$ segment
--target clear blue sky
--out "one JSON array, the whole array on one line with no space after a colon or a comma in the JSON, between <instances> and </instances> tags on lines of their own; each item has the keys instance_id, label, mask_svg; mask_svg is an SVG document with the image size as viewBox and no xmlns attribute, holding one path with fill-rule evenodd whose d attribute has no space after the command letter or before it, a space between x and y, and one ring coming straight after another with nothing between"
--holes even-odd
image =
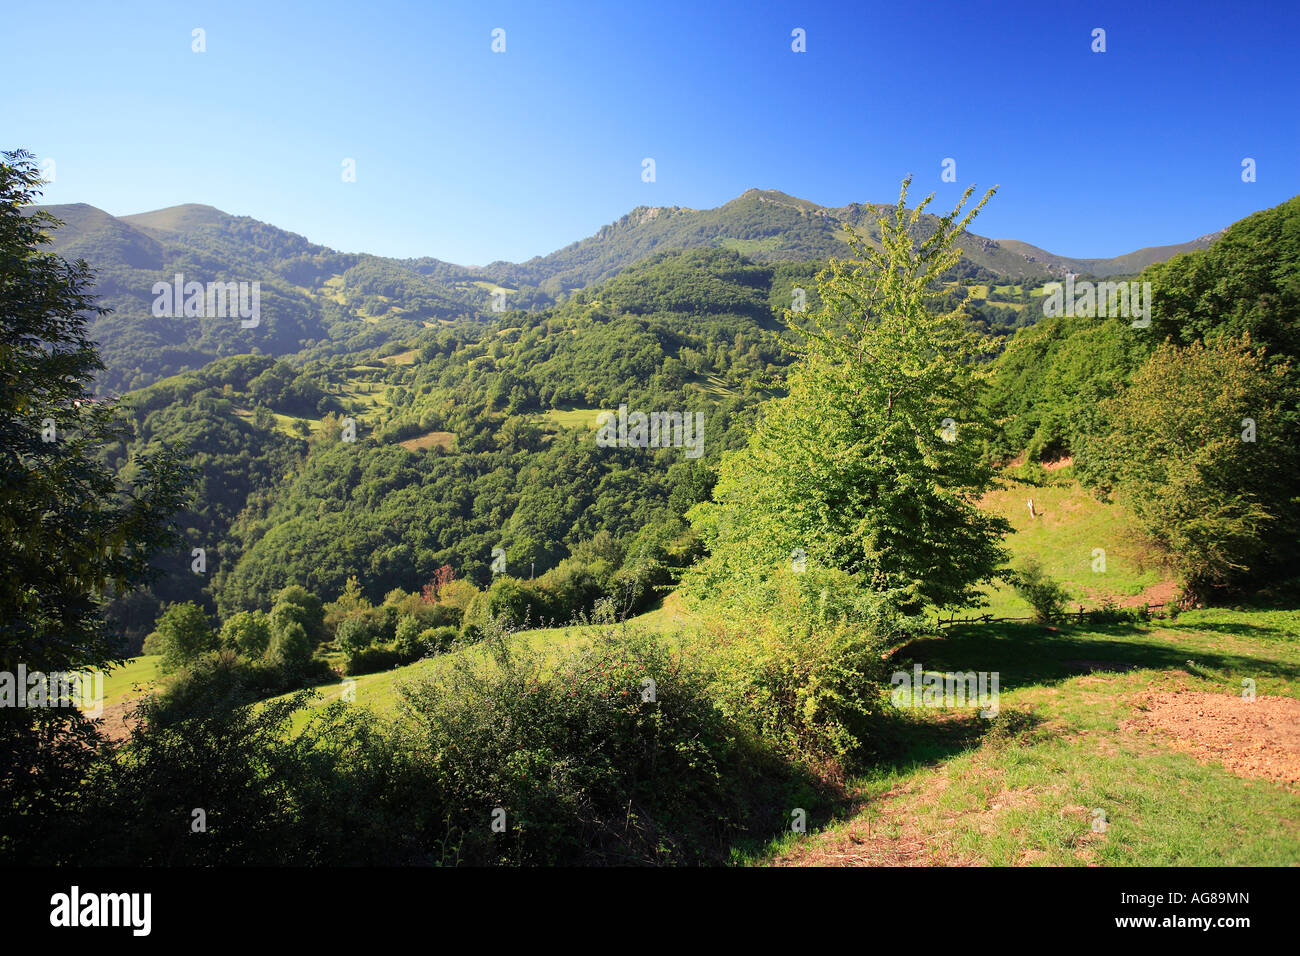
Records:
<instances>
[{"instance_id":1,"label":"clear blue sky","mask_svg":"<svg viewBox=\"0 0 1300 956\"><path fill-rule=\"evenodd\" d=\"M0 93L0 143L55 160L57 176L44 201L89 203L120 215L193 201L261 219L338 249L401 256L430 255L467 265L544 254L596 231L638 205L714 207L752 187L773 188L826 205L892 201L906 172L944 202L969 183L1002 185L975 231L1025 240L1065 256L1103 256L1194 238L1300 192L1300 3L1274 3L856 2L813 4L675 2L621 3L362 2L71 3L54 0L5 14L5 81ZM940 162L955 158L958 184L940 183ZM1090 52L1094 27L1107 30L1107 53ZM1256 159L1258 182L1241 182L1242 158ZM791 30L806 29L807 53L791 52ZM357 182L341 182L343 158L356 159ZM657 182L640 180L644 156L657 162ZM190 51L194 27L206 30L206 53ZM506 29L506 53L493 54L490 33Z\"/></svg>"}]
</instances>

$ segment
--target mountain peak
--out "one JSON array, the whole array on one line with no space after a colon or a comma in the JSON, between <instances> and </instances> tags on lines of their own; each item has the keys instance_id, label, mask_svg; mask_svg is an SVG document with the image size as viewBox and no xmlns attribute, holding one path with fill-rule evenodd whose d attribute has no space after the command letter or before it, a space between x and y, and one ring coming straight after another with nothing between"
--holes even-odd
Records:
<instances>
[{"instance_id":1,"label":"mountain peak","mask_svg":"<svg viewBox=\"0 0 1300 956\"><path fill-rule=\"evenodd\" d=\"M123 221L140 228L171 233L185 233L204 226L225 224L235 217L208 204L188 203L142 213L119 217Z\"/></svg>"}]
</instances>

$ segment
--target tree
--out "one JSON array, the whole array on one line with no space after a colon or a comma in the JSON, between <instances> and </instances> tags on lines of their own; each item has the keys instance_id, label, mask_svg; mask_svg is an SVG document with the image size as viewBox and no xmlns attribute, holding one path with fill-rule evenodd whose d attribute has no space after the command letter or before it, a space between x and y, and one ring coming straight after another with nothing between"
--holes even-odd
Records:
<instances>
[{"instance_id":1,"label":"tree","mask_svg":"<svg viewBox=\"0 0 1300 956\"><path fill-rule=\"evenodd\" d=\"M287 675L296 675L305 670L312 657L312 645L306 631L298 621L290 621L285 626L274 632L268 654L269 659Z\"/></svg>"},{"instance_id":2,"label":"tree","mask_svg":"<svg viewBox=\"0 0 1300 956\"><path fill-rule=\"evenodd\" d=\"M1292 573L1300 560L1300 522L1295 505L1300 498L1300 456L1293 437L1300 420L1300 395L1292 369L1285 362L1271 361L1246 337L1237 340L1224 336L1182 348L1171 342L1161 345L1121 393L1102 404L1100 419L1108 424L1108 431L1085 442L1082 453L1088 474L1104 497L1115 493L1131 507L1148 535L1161 547L1183 578L1188 594L1198 598L1208 597L1213 590L1240 584L1249 572L1257 585L1263 572Z\"/></svg>"},{"instance_id":3,"label":"tree","mask_svg":"<svg viewBox=\"0 0 1300 956\"><path fill-rule=\"evenodd\" d=\"M1068 590L1048 576L1041 563L1033 558L1025 558L1012 580L1016 592L1030 604L1034 611L1035 619L1038 623L1046 625L1065 616L1066 603L1072 598Z\"/></svg>"},{"instance_id":4,"label":"tree","mask_svg":"<svg viewBox=\"0 0 1300 956\"><path fill-rule=\"evenodd\" d=\"M189 663L203 654L218 648L218 641L202 608L194 602L168 604L159 617L155 626L158 637L158 648L163 657L161 663L164 670L174 670Z\"/></svg>"},{"instance_id":5,"label":"tree","mask_svg":"<svg viewBox=\"0 0 1300 956\"><path fill-rule=\"evenodd\" d=\"M930 196L911 212L905 208L909 180L905 180L893 216L880 219L880 251L850 229L850 244L859 259L832 262L818 277L820 308L811 314L786 312L787 322L802 340L800 360L788 378L788 395L768 402L746 448L723 455L713 502L695 506L688 514L711 552L704 579L751 573L801 554L805 559L861 576L872 590L902 592L904 610L926 605L959 606L979 601L978 586L993 577L1006 555L999 542L1010 525L977 509L976 500L993 479L980 448L991 429L978 401L984 380L976 362L993 346L971 330L960 308L945 313L932 309L932 301L946 293L939 278L960 260L954 242L993 193L993 189L958 222L972 188L923 241L913 238Z\"/></svg>"},{"instance_id":6,"label":"tree","mask_svg":"<svg viewBox=\"0 0 1300 956\"><path fill-rule=\"evenodd\" d=\"M302 626L307 637L313 647L320 643L325 637L324 618L324 608L320 599L299 585L290 585L280 591L270 615L270 623L273 639L289 622L296 622Z\"/></svg>"},{"instance_id":7,"label":"tree","mask_svg":"<svg viewBox=\"0 0 1300 956\"><path fill-rule=\"evenodd\" d=\"M262 657L269 647L271 636L270 626L266 615L260 611L236 613L224 623L220 632L221 644L249 658L256 659Z\"/></svg>"},{"instance_id":8,"label":"tree","mask_svg":"<svg viewBox=\"0 0 1300 956\"><path fill-rule=\"evenodd\" d=\"M39 249L59 221L44 212L25 215L22 209L35 201L41 181L32 154L18 150L0 155L0 568L0 671L56 672L106 667L120 660L121 649L103 621L102 606L108 594L128 592L150 577L150 556L179 540L172 517L184 501L185 470L169 452L136 458L121 481L97 453L122 436L121 420L114 404L91 400L90 382L103 365L86 329L87 316L104 315L91 292L93 276L85 261L69 262ZM92 728L74 707L0 707L0 856L9 857L45 838L36 831L41 822L76 798Z\"/></svg>"}]
</instances>

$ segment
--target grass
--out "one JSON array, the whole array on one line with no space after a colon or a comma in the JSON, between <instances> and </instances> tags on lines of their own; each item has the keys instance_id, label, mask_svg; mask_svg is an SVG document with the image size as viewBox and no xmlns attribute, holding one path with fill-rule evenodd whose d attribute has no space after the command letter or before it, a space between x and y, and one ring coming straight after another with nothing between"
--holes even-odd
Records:
<instances>
[{"instance_id":1,"label":"grass","mask_svg":"<svg viewBox=\"0 0 1300 956\"><path fill-rule=\"evenodd\" d=\"M450 664L456 654L484 659L485 650L477 644L449 654L426 659L387 671L355 677L355 703L385 716L396 716L401 685L427 678ZM669 594L659 607L628 620L626 626L662 636L670 643L692 637L697 631L700 621L684 609L677 594ZM578 624L559 627L544 627L517 632L512 639L552 659L579 647L584 639L603 625ZM321 696L296 715L293 728L296 733L305 725L312 711L340 698L346 684L340 681L316 687Z\"/></svg>"},{"instance_id":2,"label":"grass","mask_svg":"<svg viewBox=\"0 0 1300 956\"><path fill-rule=\"evenodd\" d=\"M1101 502L1075 483L1058 486L1034 486L1011 480L1006 488L986 494L980 507L1008 519L1014 530L1006 543L1015 559L1036 558L1049 576L1065 585L1077 602L1094 606L1109 598L1119 603L1135 600L1149 590L1170 582L1158 559L1134 531L1132 517L1118 504ZM1007 585L989 588L989 613L996 617L1030 616L1032 608ZM1105 552L1104 571L1094 571L1094 548ZM1028 500L1032 499L1038 517L1029 517Z\"/></svg>"},{"instance_id":3,"label":"grass","mask_svg":"<svg viewBox=\"0 0 1300 956\"><path fill-rule=\"evenodd\" d=\"M1152 691L1189 691L1240 698L1243 679L1253 680L1258 696L1300 699L1300 611L1213 607L1144 623L1048 627L1016 622L960 626L899 649L892 662L901 671L997 673L999 682L998 714L986 720L972 708L885 708L875 760L847 781L846 796L821 828L736 850L736 863L1054 865L1300 865L1300 793L1272 781L1238 776L1212 760L1177 750L1163 733L1142 728L1142 696ZM1078 595L1132 597L1166 579L1142 548L1122 507L1098 502L1074 484L1035 486L1012 482L985 498L983 507L1007 517L1015 530L1007 544L1018 560L1032 555ZM396 718L403 685L434 675L461 655L486 661L483 646L470 646L454 653L355 679L356 705ZM697 640L702 624L670 594L660 606L628 623L675 641ZM106 705L130 699L157 677L156 658L138 658L107 676ZM553 659L582 645L592 625L521 631L514 639ZM342 696L344 682L317 686L319 697L295 717L295 733L321 708ZM992 593L995 614L1026 615L1030 610L1014 594L1000 589ZM1106 572L1093 572L1093 547L1106 549ZM1032 495L1039 517L1030 518L1025 502ZM594 410L574 410L563 415L594 415Z\"/></svg>"},{"instance_id":4,"label":"grass","mask_svg":"<svg viewBox=\"0 0 1300 956\"><path fill-rule=\"evenodd\" d=\"M577 408L568 410L551 409L540 415L541 422L552 426L557 429L594 430L597 426L596 418L602 410L598 408Z\"/></svg>"},{"instance_id":5,"label":"grass","mask_svg":"<svg viewBox=\"0 0 1300 956\"><path fill-rule=\"evenodd\" d=\"M109 707L141 696L153 688L160 676L159 664L160 655L143 655L128 660L125 664L106 673L103 686L104 706Z\"/></svg>"},{"instance_id":6,"label":"grass","mask_svg":"<svg viewBox=\"0 0 1300 956\"><path fill-rule=\"evenodd\" d=\"M854 800L845 817L817 834L787 836L742 861L757 865L783 859L802 863L889 862L995 865L1300 865L1300 794L1266 780L1244 778L1170 748L1167 740L1128 724L1138 712L1140 694L1153 689L1239 695L1243 677L1258 681L1257 693L1300 699L1300 611L1211 610L1188 613L1172 622L1061 630L1011 623L960 627L945 639L924 641L905 649L899 665L946 671L998 671L1002 677L998 716L989 723L964 710L897 710L898 734L907 744L853 783ZM1095 811L1104 813L1105 830L1094 831ZM1084 672L1107 661L1115 671Z\"/></svg>"},{"instance_id":7,"label":"grass","mask_svg":"<svg viewBox=\"0 0 1300 956\"><path fill-rule=\"evenodd\" d=\"M440 431L433 431L398 443L403 447L412 451L426 449L436 445L448 451L454 451L456 447L456 434L452 432Z\"/></svg>"},{"instance_id":8,"label":"grass","mask_svg":"<svg viewBox=\"0 0 1300 956\"><path fill-rule=\"evenodd\" d=\"M752 239L743 239L728 237L719 238L716 243L719 247L745 254L750 254L775 250L779 247L781 240L779 236L770 236Z\"/></svg>"}]
</instances>

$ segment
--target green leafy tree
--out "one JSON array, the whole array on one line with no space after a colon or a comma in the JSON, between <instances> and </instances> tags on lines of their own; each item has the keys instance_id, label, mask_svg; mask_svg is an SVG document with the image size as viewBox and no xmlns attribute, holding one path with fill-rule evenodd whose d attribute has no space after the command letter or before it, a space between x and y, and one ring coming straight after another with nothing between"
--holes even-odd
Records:
<instances>
[{"instance_id":1,"label":"green leafy tree","mask_svg":"<svg viewBox=\"0 0 1300 956\"><path fill-rule=\"evenodd\" d=\"M290 621L282 628L274 632L271 644L268 651L268 658L286 674L295 675L305 670L312 659L313 648L306 631L298 621Z\"/></svg>"},{"instance_id":2,"label":"green leafy tree","mask_svg":"<svg viewBox=\"0 0 1300 956\"><path fill-rule=\"evenodd\" d=\"M1243 584L1249 574L1258 584L1262 573L1293 573L1300 559L1300 480L1300 454L1293 439L1300 420L1300 396L1293 371L1285 362L1271 361L1249 340L1224 337L1182 348L1171 342L1160 346L1122 393L1102 404L1101 418L1110 428L1085 443L1083 451L1087 472L1104 496L1115 493L1131 507L1149 536L1158 544L1181 575L1189 595L1205 599L1216 589Z\"/></svg>"},{"instance_id":3,"label":"green leafy tree","mask_svg":"<svg viewBox=\"0 0 1300 956\"><path fill-rule=\"evenodd\" d=\"M194 660L203 654L218 648L219 643L202 608L192 602L170 604L164 609L155 626L164 670L174 670Z\"/></svg>"},{"instance_id":4,"label":"green leafy tree","mask_svg":"<svg viewBox=\"0 0 1300 956\"><path fill-rule=\"evenodd\" d=\"M33 155L19 151L0 154L0 568L0 670L48 673L112 665L123 653L103 618L102 607L109 594L127 592L150 578L150 556L179 540L172 519L184 500L185 470L169 452L139 456L119 475L101 459L100 450L123 437L120 418L113 404L92 401L89 385L103 364L87 332L87 316L103 316L91 291L93 276L85 261L70 262L40 249L60 222L42 211L26 215L41 182ZM17 858L49 837L39 829L75 800L93 729L75 708L5 708L0 716L0 858Z\"/></svg>"},{"instance_id":5,"label":"green leafy tree","mask_svg":"<svg viewBox=\"0 0 1300 956\"><path fill-rule=\"evenodd\" d=\"M313 647L321 642L325 635L325 611L321 600L301 586L291 585L280 591L270 615L270 624L273 638L291 622L295 622L301 625Z\"/></svg>"},{"instance_id":6,"label":"green leafy tree","mask_svg":"<svg viewBox=\"0 0 1300 956\"><path fill-rule=\"evenodd\" d=\"M1014 588L1033 608L1036 621L1041 624L1049 624L1064 617L1067 602L1072 598L1067 589L1049 577L1040 562L1032 558L1024 560L1012 579Z\"/></svg>"},{"instance_id":7,"label":"green leafy tree","mask_svg":"<svg viewBox=\"0 0 1300 956\"><path fill-rule=\"evenodd\" d=\"M891 216L880 219L880 250L852 231L849 243L859 259L833 261L818 277L820 309L810 314L787 313L787 321L803 340L801 359L788 378L789 394L769 402L746 448L724 455L712 503L697 505L689 515L711 551L709 573L727 576L790 560L791 554L861 576L873 590L902 592L905 607L966 605L978 601L978 586L992 577L1006 556L998 541L1010 528L1004 520L980 512L975 502L993 478L979 452L990 430L979 400L982 380L977 361L991 346L970 329L960 309L941 313L931 306L944 292L939 278L960 260L955 241L992 194L992 190L958 221L971 189L926 239L915 239L919 218L930 198L909 213L906 206L907 179Z\"/></svg>"},{"instance_id":8,"label":"green leafy tree","mask_svg":"<svg viewBox=\"0 0 1300 956\"><path fill-rule=\"evenodd\" d=\"M272 637L268 617L261 611L239 612L225 621L221 629L221 644L247 657L256 659L262 657L268 649Z\"/></svg>"}]
</instances>

